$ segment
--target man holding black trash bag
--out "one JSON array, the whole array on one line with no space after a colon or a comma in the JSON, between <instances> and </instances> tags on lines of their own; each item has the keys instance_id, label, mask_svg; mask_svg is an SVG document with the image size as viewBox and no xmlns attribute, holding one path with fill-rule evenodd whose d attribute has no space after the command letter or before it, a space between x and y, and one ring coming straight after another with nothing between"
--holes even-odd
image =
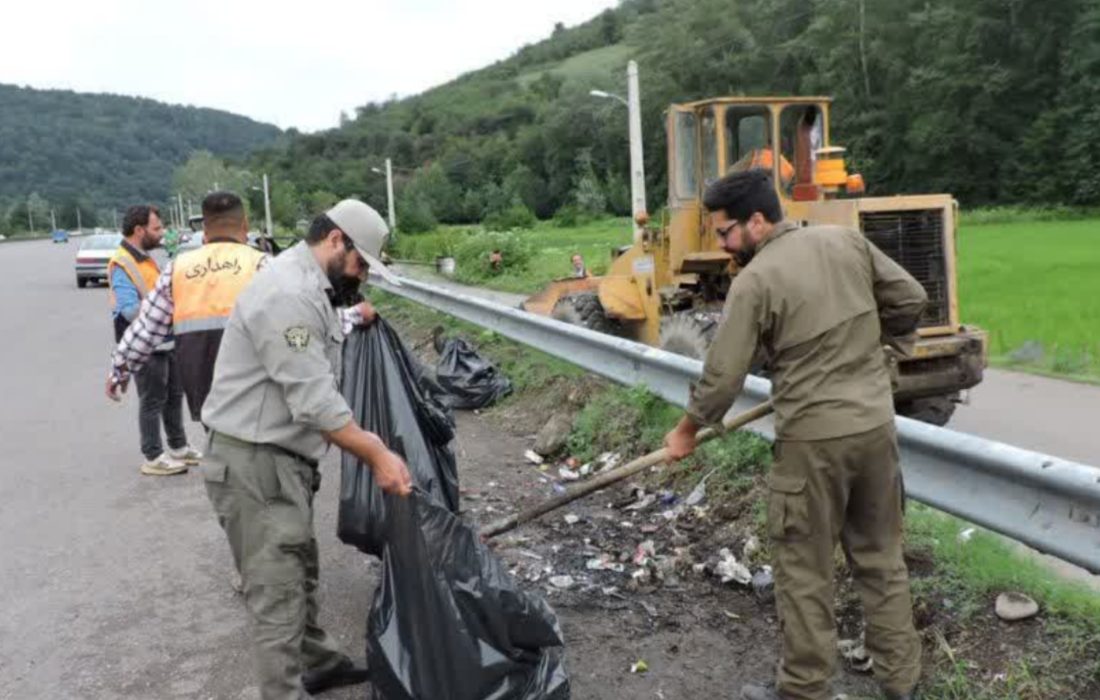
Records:
<instances>
[{"instance_id":1,"label":"man holding black trash bag","mask_svg":"<svg viewBox=\"0 0 1100 700\"><path fill-rule=\"evenodd\" d=\"M411 479L404 461L373 434L359 427L339 389L343 327L336 308L351 300L371 267L386 278L390 276L378 258L389 231L378 213L363 202L345 199L314 220L306 239L271 262L239 296L221 342L212 387L201 416L211 432L203 470L208 494L242 575L246 605L252 619L256 663L263 700L300 700L330 687L365 682L368 672L354 664L317 623L318 556L313 531L313 495L320 485L318 462L332 443L353 454L372 470L375 482L384 492L405 496L411 492Z\"/></svg>"}]
</instances>

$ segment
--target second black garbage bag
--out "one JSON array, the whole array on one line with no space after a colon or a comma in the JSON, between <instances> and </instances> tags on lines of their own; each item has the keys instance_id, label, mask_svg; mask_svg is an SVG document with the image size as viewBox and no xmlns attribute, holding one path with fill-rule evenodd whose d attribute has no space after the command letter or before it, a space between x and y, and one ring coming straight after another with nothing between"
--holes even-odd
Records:
<instances>
[{"instance_id":1,"label":"second black garbage bag","mask_svg":"<svg viewBox=\"0 0 1100 700\"><path fill-rule=\"evenodd\" d=\"M383 319L379 318L367 328L355 328L345 339L342 390L357 423L380 437L385 444L405 459L414 483L436 503L453 513L459 506L459 490L456 461L449 444L454 436L454 421L450 410L431 389L418 360L407 348L395 330ZM338 536L342 541L370 554L382 556L387 506L369 468L345 451L342 455L341 488L337 525Z\"/></svg>"},{"instance_id":2,"label":"second black garbage bag","mask_svg":"<svg viewBox=\"0 0 1100 700\"><path fill-rule=\"evenodd\" d=\"M512 392L512 384L493 363L480 354L471 344L458 336L441 341L435 379L446 394L442 399L447 405L457 409L478 409L487 407Z\"/></svg>"},{"instance_id":3,"label":"second black garbage bag","mask_svg":"<svg viewBox=\"0 0 1100 700\"><path fill-rule=\"evenodd\" d=\"M563 641L555 613L540 597L524 592L483 543L475 529L419 491L407 498L387 496L386 542L381 578L367 622L367 659L375 700L569 700L570 685L563 661Z\"/></svg>"}]
</instances>

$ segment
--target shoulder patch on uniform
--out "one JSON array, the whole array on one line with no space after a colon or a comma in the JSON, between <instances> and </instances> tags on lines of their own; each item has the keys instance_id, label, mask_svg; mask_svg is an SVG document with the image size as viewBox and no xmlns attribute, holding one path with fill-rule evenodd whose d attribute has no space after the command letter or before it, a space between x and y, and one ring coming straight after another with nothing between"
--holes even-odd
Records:
<instances>
[{"instance_id":1,"label":"shoulder patch on uniform","mask_svg":"<svg viewBox=\"0 0 1100 700\"><path fill-rule=\"evenodd\" d=\"M304 352L308 346L310 339L310 332L305 326L294 326L286 329L284 334L288 347L295 352Z\"/></svg>"}]
</instances>

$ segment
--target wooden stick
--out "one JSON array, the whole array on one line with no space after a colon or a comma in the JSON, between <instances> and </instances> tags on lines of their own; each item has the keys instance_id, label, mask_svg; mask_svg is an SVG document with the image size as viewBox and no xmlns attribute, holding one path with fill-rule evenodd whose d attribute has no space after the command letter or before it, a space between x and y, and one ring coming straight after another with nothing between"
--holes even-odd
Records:
<instances>
[{"instance_id":1,"label":"wooden stick","mask_svg":"<svg viewBox=\"0 0 1100 700\"><path fill-rule=\"evenodd\" d=\"M545 514L589 494L630 477L651 467L668 461L667 448L662 448L621 466L599 474L589 480L571 487L563 493L528 509L491 523L481 530L480 535L485 540L512 530ZM768 401L724 421L721 431L710 427L697 433L697 444L701 444L727 432L742 427L771 413L773 409L772 403Z\"/></svg>"}]
</instances>

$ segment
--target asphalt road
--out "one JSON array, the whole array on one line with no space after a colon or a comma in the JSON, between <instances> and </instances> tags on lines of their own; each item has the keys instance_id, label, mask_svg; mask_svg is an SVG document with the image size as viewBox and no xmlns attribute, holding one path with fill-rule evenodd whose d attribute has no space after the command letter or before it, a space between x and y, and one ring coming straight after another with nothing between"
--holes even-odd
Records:
<instances>
[{"instance_id":1,"label":"asphalt road","mask_svg":"<svg viewBox=\"0 0 1100 700\"><path fill-rule=\"evenodd\" d=\"M0 407L3 476L0 480L0 698L92 698L97 699L254 698L244 609L229 587L230 557L223 535L214 518L198 472L176 477L141 477L134 395L118 406L105 399L103 386L112 339L105 288L76 289L73 267L75 243L27 242L0 244L0 318L3 377ZM322 551L322 622L355 657L362 658L364 623L375 581L366 558L335 540L334 527L338 464L329 454L316 524ZM326 699L362 697L362 690L328 693ZM201 441L201 428L188 426L196 445Z\"/></svg>"}]
</instances>

